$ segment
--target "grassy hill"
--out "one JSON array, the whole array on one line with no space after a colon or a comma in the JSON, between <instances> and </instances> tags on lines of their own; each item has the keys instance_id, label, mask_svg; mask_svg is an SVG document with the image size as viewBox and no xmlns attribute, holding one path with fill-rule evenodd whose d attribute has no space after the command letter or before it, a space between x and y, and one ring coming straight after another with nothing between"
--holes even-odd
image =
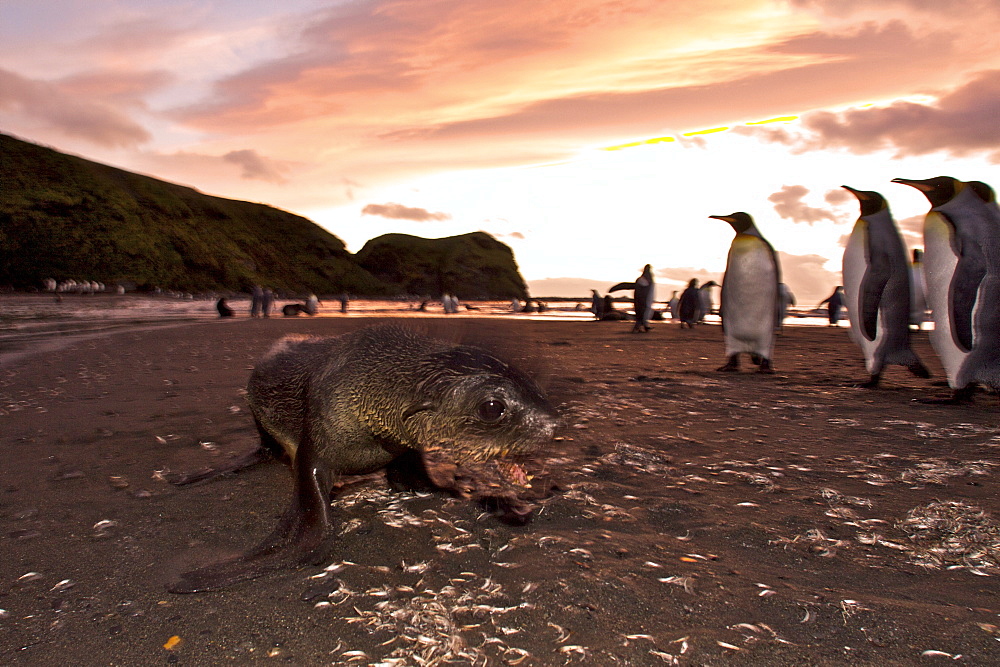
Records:
<instances>
[{"instance_id":1,"label":"grassy hill","mask_svg":"<svg viewBox=\"0 0 1000 667\"><path fill-rule=\"evenodd\" d=\"M527 288L518 270L511 248L483 232L475 232L441 239L428 239L402 234L387 234L368 241L355 257L362 267L390 286L395 293L434 295L449 293L464 299L527 297Z\"/></svg>"},{"instance_id":2,"label":"grassy hill","mask_svg":"<svg viewBox=\"0 0 1000 667\"><path fill-rule=\"evenodd\" d=\"M340 239L305 218L265 205L210 196L195 190L76 157L0 134L0 287L37 288L45 278L84 280L196 292L215 291L247 291L254 283L290 292L340 293L373 296L413 293L435 295L448 291L464 298L504 298L526 294L510 248L482 232L435 240L392 233L369 242L357 256L351 255Z\"/></svg>"},{"instance_id":3,"label":"grassy hill","mask_svg":"<svg viewBox=\"0 0 1000 667\"><path fill-rule=\"evenodd\" d=\"M246 290L255 283L296 291L334 292L344 290L361 294L383 294L385 286L355 263L342 241L305 218L264 205L209 196L195 190L78 158L0 134L0 284L16 287L38 286L44 278L87 280L192 291L220 290Z\"/></svg>"}]
</instances>

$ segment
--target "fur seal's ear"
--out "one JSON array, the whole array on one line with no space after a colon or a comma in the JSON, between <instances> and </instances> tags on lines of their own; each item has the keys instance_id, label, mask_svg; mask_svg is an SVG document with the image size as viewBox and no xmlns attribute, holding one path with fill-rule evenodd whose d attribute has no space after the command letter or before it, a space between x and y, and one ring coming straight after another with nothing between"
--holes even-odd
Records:
<instances>
[{"instance_id":1,"label":"fur seal's ear","mask_svg":"<svg viewBox=\"0 0 1000 667\"><path fill-rule=\"evenodd\" d=\"M435 404L428 400L424 400L420 402L413 404L404 411L402 418L404 423L417 414L421 412L433 412L436 408Z\"/></svg>"}]
</instances>

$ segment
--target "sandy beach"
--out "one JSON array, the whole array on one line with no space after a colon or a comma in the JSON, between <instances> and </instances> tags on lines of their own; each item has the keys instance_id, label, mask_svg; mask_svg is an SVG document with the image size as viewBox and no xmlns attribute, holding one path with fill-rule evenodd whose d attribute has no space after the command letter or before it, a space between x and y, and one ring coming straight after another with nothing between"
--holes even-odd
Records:
<instances>
[{"instance_id":1,"label":"sandy beach","mask_svg":"<svg viewBox=\"0 0 1000 667\"><path fill-rule=\"evenodd\" d=\"M516 353L540 378L565 420L542 460L562 491L543 502L526 527L505 526L470 503L441 496L390 493L381 481L350 489L332 504L342 533L327 565L278 573L219 592L175 596L164 588L179 572L252 546L271 530L288 501L292 484L285 466L275 462L192 488L175 488L160 479L160 471L192 471L254 448L257 438L242 392L256 359L283 333L336 334L369 323L364 319L237 319L150 330L114 332L0 366L0 518L4 558L0 560L0 663L25 665L280 664L903 665L1000 663L1000 406L995 395L979 394L973 407L927 406L914 400L948 392L925 331L915 334L916 349L936 377L923 381L891 366L877 392L851 386L868 377L845 329L788 326L777 344L774 375L716 373L724 359L720 326L688 330L658 322L649 334L633 335L627 322L553 322L502 320L420 321L473 341L483 336Z\"/></svg>"}]
</instances>

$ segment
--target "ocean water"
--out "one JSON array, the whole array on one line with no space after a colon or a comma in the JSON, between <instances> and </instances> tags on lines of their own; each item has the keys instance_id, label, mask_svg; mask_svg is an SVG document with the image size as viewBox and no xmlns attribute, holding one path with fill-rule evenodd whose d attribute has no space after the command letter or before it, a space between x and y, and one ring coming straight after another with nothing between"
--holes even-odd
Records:
<instances>
[{"instance_id":1,"label":"ocean water","mask_svg":"<svg viewBox=\"0 0 1000 667\"><path fill-rule=\"evenodd\" d=\"M214 298L181 297L164 295L63 294L59 300L51 294L0 294L0 365L32 353L57 348L79 339L103 335L119 330L176 326L194 322L218 319ZM341 313L339 300L323 302L317 317L391 317L414 318L445 316L440 301L428 301L425 311L418 310L418 300L350 300L347 313ZM471 309L461 308L460 312L448 317L507 318L558 321L590 321L589 298L575 302L551 302L544 313L512 313L509 301L470 302ZM826 326L826 317L804 316L800 313L786 319L786 326ZM249 297L226 299L238 318L249 317ZM282 317L281 306L302 301L277 299L272 317ZM719 317L711 315L706 319L711 323L719 323ZM656 303L654 309L663 310L667 304ZM628 308L624 303L617 303L619 310Z\"/></svg>"},{"instance_id":2,"label":"ocean water","mask_svg":"<svg viewBox=\"0 0 1000 667\"><path fill-rule=\"evenodd\" d=\"M73 341L126 329L142 329L177 325L219 319L215 298L182 297L163 295L64 294L58 299L52 294L0 295L0 365L29 354L59 347ZM346 314L340 311L340 302L335 300L323 302L316 317L403 317L415 318L444 316L443 307L438 300L428 302L424 311L418 310L420 301L363 300L350 300ZM546 320L587 320L592 318L588 311L576 309L573 303L557 303L544 313L516 314L511 311L509 302L476 302L448 317L507 318ZM238 318L249 317L250 297L226 299ZM277 299L271 317L282 318L281 306L302 301ZM590 303L580 301L582 308Z\"/></svg>"}]
</instances>

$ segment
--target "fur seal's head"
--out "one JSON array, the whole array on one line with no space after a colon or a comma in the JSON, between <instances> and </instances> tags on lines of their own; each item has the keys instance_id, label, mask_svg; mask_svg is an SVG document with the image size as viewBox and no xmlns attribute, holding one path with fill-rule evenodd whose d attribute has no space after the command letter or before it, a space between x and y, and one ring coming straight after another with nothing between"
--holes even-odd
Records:
<instances>
[{"instance_id":1,"label":"fur seal's head","mask_svg":"<svg viewBox=\"0 0 1000 667\"><path fill-rule=\"evenodd\" d=\"M404 416L405 427L415 447L423 452L438 452L447 455L459 464L529 454L551 439L558 422L557 415L536 384L522 372L481 349L469 346L457 346L428 354L419 361L421 368L417 402L408 408Z\"/></svg>"}]
</instances>

